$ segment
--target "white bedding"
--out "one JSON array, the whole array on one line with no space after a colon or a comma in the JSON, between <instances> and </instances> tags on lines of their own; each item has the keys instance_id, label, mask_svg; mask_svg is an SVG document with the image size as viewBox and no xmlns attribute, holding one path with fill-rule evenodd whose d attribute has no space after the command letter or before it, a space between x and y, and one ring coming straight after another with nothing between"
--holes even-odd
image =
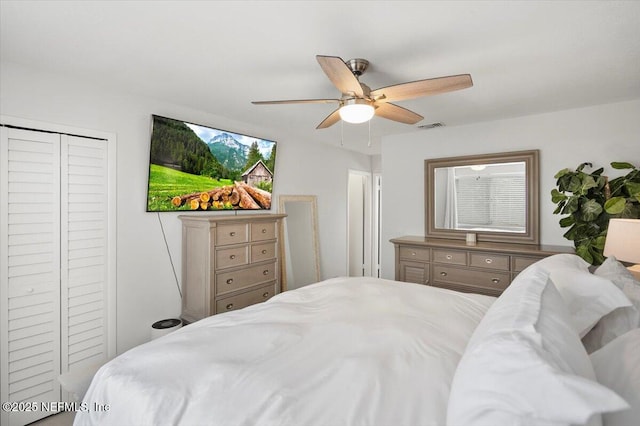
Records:
<instances>
[{"instance_id":1,"label":"white bedding","mask_svg":"<svg viewBox=\"0 0 640 426\"><path fill-rule=\"evenodd\" d=\"M148 425L176 424L197 425L439 425L445 424L448 398L454 372L472 332L495 298L474 294L467 294L421 285L370 278L335 278L275 296L270 301L241 310L210 317L131 350L111 361L98 371L84 399L90 410L76 414L75 424ZM109 411L94 411L93 403L109 406Z\"/></svg>"}]
</instances>

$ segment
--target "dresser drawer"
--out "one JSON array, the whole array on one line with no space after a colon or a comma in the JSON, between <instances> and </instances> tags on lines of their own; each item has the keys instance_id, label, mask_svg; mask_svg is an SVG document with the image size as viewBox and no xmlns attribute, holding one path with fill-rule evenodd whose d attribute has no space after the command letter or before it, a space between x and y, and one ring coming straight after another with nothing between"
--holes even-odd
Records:
<instances>
[{"instance_id":1,"label":"dresser drawer","mask_svg":"<svg viewBox=\"0 0 640 426\"><path fill-rule=\"evenodd\" d=\"M509 271L510 267L509 261L510 257L507 255L498 255L490 253L470 253L470 261L469 266L481 268L494 269L506 271Z\"/></svg>"},{"instance_id":2,"label":"dresser drawer","mask_svg":"<svg viewBox=\"0 0 640 426\"><path fill-rule=\"evenodd\" d=\"M216 257L215 266L216 270L221 269L247 264L249 259L248 254L248 246L244 245L246 246L241 246L228 248L224 249L216 250Z\"/></svg>"},{"instance_id":3,"label":"dresser drawer","mask_svg":"<svg viewBox=\"0 0 640 426\"><path fill-rule=\"evenodd\" d=\"M415 283L420 284L429 284L429 272L430 266L428 263L424 263L405 261L399 262L400 274L400 281Z\"/></svg>"},{"instance_id":4,"label":"dresser drawer","mask_svg":"<svg viewBox=\"0 0 640 426\"><path fill-rule=\"evenodd\" d=\"M276 242L269 242L271 243L255 244L251 246L251 262L254 263L260 261L271 259L276 257Z\"/></svg>"},{"instance_id":5,"label":"dresser drawer","mask_svg":"<svg viewBox=\"0 0 640 426\"><path fill-rule=\"evenodd\" d=\"M510 276L509 272L493 272L443 266L439 265L434 265L433 269L434 273L433 277L434 281L438 281L446 283L455 283L482 288L489 288L502 290L506 288L510 281Z\"/></svg>"},{"instance_id":6,"label":"dresser drawer","mask_svg":"<svg viewBox=\"0 0 640 426\"><path fill-rule=\"evenodd\" d=\"M420 248L405 246L401 246L399 249L399 254L401 259L412 261L430 261L430 249Z\"/></svg>"},{"instance_id":7,"label":"dresser drawer","mask_svg":"<svg viewBox=\"0 0 640 426\"><path fill-rule=\"evenodd\" d=\"M276 262L252 266L239 270L221 273L216 273L216 295L224 294L233 291L252 286L259 283L274 280L276 276Z\"/></svg>"},{"instance_id":8,"label":"dresser drawer","mask_svg":"<svg viewBox=\"0 0 640 426\"><path fill-rule=\"evenodd\" d=\"M466 265L466 261L467 253L463 251L433 249L433 259L435 262L451 264L460 265Z\"/></svg>"},{"instance_id":9,"label":"dresser drawer","mask_svg":"<svg viewBox=\"0 0 640 426\"><path fill-rule=\"evenodd\" d=\"M276 238L276 222L257 222L251 224L251 241L258 241L271 240Z\"/></svg>"},{"instance_id":10,"label":"dresser drawer","mask_svg":"<svg viewBox=\"0 0 640 426\"><path fill-rule=\"evenodd\" d=\"M239 309L258 303L263 302L271 298L275 293L275 284L269 284L271 285L261 287L257 289L253 290L226 298L218 299L215 304L216 308L216 313L220 313Z\"/></svg>"},{"instance_id":11,"label":"dresser drawer","mask_svg":"<svg viewBox=\"0 0 640 426\"><path fill-rule=\"evenodd\" d=\"M239 224L231 224L219 225L216 229L216 246L241 243L248 242L248 233L247 224Z\"/></svg>"},{"instance_id":12,"label":"dresser drawer","mask_svg":"<svg viewBox=\"0 0 640 426\"><path fill-rule=\"evenodd\" d=\"M514 256L512 259L512 271L517 272L521 272L529 266L541 259L537 257L529 257Z\"/></svg>"}]
</instances>

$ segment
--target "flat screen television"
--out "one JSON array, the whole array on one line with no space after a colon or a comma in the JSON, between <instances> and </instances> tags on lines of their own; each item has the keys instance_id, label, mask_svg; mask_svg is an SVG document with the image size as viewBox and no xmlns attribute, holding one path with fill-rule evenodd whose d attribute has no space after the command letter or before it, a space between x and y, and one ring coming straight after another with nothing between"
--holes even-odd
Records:
<instances>
[{"instance_id":1,"label":"flat screen television","mask_svg":"<svg viewBox=\"0 0 640 426\"><path fill-rule=\"evenodd\" d=\"M276 142L251 136L155 115L152 115L152 126L150 146L150 156L147 195L147 212L182 211L255 210L271 209L271 202L276 154Z\"/></svg>"}]
</instances>

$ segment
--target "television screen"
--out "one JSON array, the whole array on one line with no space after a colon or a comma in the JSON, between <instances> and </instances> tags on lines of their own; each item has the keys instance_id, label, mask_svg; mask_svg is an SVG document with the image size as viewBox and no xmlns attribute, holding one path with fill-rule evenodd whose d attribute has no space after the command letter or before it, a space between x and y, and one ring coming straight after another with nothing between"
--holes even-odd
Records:
<instances>
[{"instance_id":1,"label":"television screen","mask_svg":"<svg viewBox=\"0 0 640 426\"><path fill-rule=\"evenodd\" d=\"M147 201L147 212L177 211L258 210L271 208L271 199L276 153L276 142L178 120L152 115L152 124Z\"/></svg>"}]
</instances>

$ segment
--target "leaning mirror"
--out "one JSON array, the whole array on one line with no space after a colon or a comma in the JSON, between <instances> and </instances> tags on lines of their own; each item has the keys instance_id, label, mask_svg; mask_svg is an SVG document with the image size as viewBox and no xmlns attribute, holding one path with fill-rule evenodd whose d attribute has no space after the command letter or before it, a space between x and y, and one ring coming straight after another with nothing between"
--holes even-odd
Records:
<instances>
[{"instance_id":1,"label":"leaning mirror","mask_svg":"<svg viewBox=\"0 0 640 426\"><path fill-rule=\"evenodd\" d=\"M279 200L279 212L287 215L281 228L282 254L282 291L294 289L320 281L320 274L317 223L317 205L316 196L310 195L280 195Z\"/></svg>"},{"instance_id":2,"label":"leaning mirror","mask_svg":"<svg viewBox=\"0 0 640 426\"><path fill-rule=\"evenodd\" d=\"M425 160L425 227L426 237L464 239L467 233L475 233L478 241L507 242L527 244L539 244L538 150L433 159Z\"/></svg>"}]
</instances>

